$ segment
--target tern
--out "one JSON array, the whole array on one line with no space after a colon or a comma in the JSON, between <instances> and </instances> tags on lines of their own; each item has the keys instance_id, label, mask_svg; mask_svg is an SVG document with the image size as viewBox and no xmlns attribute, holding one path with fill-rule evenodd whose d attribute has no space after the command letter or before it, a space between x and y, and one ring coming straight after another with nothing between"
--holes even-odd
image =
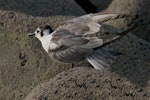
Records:
<instances>
[{"instance_id":1,"label":"tern","mask_svg":"<svg viewBox=\"0 0 150 100\"><path fill-rule=\"evenodd\" d=\"M119 33L114 37L105 40L91 35L95 34L100 31L102 23L107 21L116 19L121 18L133 18L134 16L135 15L119 13L106 14L94 13L96 14L90 13L92 14L89 14L74 18L70 20L64 21L62 25L57 28L56 30L52 30L52 29L49 25L45 25L45 27L38 27L35 31L35 32L27 34L30 36L34 36L39 39L44 49L52 59L54 59L64 63L75 63L83 60L87 60L95 69L102 70L109 68L110 66L116 58L121 53L104 48L104 46L120 38L135 28L135 27L130 28L120 33Z\"/></svg>"}]
</instances>

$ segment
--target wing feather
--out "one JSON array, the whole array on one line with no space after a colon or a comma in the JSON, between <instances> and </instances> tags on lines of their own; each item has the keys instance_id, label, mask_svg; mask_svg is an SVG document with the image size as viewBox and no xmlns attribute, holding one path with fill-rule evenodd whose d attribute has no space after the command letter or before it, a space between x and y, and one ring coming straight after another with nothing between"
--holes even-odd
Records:
<instances>
[{"instance_id":1,"label":"wing feather","mask_svg":"<svg viewBox=\"0 0 150 100\"><path fill-rule=\"evenodd\" d=\"M110 13L106 14L96 13L94 14L89 14L78 17L67 21L63 22L63 26L60 27L60 28L69 30L71 32L78 35L81 35L94 34L100 31L101 26L100 24L107 21L121 18L135 18L135 15L120 13Z\"/></svg>"},{"instance_id":2,"label":"wing feather","mask_svg":"<svg viewBox=\"0 0 150 100\"><path fill-rule=\"evenodd\" d=\"M59 29L59 30L54 32L52 35L51 43L52 42L53 42L61 46L63 45L66 46L80 46L89 42L89 40L81 35L76 35L72 33L66 29Z\"/></svg>"}]
</instances>

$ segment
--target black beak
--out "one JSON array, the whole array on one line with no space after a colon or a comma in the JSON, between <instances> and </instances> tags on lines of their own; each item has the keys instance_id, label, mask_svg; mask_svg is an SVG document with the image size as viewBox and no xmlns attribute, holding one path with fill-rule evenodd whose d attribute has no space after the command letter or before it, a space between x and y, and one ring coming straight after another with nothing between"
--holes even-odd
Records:
<instances>
[{"instance_id":1,"label":"black beak","mask_svg":"<svg viewBox=\"0 0 150 100\"><path fill-rule=\"evenodd\" d=\"M34 36L36 34L34 33L29 33L28 36Z\"/></svg>"}]
</instances>

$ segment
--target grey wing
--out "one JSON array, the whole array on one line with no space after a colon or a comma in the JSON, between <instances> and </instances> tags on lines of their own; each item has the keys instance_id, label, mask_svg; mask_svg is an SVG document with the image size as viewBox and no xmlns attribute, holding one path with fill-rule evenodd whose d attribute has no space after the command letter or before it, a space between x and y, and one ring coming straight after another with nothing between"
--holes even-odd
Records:
<instances>
[{"instance_id":1,"label":"grey wing","mask_svg":"<svg viewBox=\"0 0 150 100\"><path fill-rule=\"evenodd\" d=\"M86 56L90 55L93 51L93 48L100 46L103 44L103 40L101 39L96 38L98 37L85 37L81 35L76 35L71 33L67 30L57 30L59 31L54 31L56 32L52 34L52 38L51 41L52 42L58 45L58 46L55 50L51 50L49 47L49 52L51 52L50 54L51 57L56 59L62 62L69 63L78 61L83 60ZM64 47L66 48L61 48Z\"/></svg>"},{"instance_id":2,"label":"grey wing","mask_svg":"<svg viewBox=\"0 0 150 100\"><path fill-rule=\"evenodd\" d=\"M88 48L84 48L75 46L73 47L71 47L61 51L52 53L51 54L50 56L55 59L62 62L66 63L70 63L77 62L83 60L89 55L92 53L93 53L93 49Z\"/></svg>"},{"instance_id":3,"label":"grey wing","mask_svg":"<svg viewBox=\"0 0 150 100\"><path fill-rule=\"evenodd\" d=\"M89 13L88 15L86 15L79 17L75 18L71 20L66 21L62 24L65 24L59 28L70 30L69 31L77 35L81 35L94 34L100 31L100 29L101 25L93 20L91 16L90 15Z\"/></svg>"},{"instance_id":4,"label":"grey wing","mask_svg":"<svg viewBox=\"0 0 150 100\"><path fill-rule=\"evenodd\" d=\"M132 18L135 16L133 15L120 13L110 14L103 14L98 13L94 14L90 14L75 18L71 20L66 21L62 24L65 24L59 28L64 29L66 29L75 34L81 35L94 34L100 31L101 24L100 26L100 24L109 20L111 20L121 18Z\"/></svg>"},{"instance_id":5,"label":"grey wing","mask_svg":"<svg viewBox=\"0 0 150 100\"><path fill-rule=\"evenodd\" d=\"M72 33L66 29L58 29L60 30L56 30L56 31L52 33L52 37L51 42L52 42L60 46L65 46L69 47L74 46L80 46L89 42L89 40L80 35L76 35Z\"/></svg>"},{"instance_id":6,"label":"grey wing","mask_svg":"<svg viewBox=\"0 0 150 100\"><path fill-rule=\"evenodd\" d=\"M72 47L73 46L82 46L86 48L88 47L92 48L97 47L103 44L103 40L101 39L96 38L98 37L85 37L81 35L77 35L72 33L66 29L60 29L56 31L52 34L53 39L52 37L51 42L52 42L60 46Z\"/></svg>"}]
</instances>

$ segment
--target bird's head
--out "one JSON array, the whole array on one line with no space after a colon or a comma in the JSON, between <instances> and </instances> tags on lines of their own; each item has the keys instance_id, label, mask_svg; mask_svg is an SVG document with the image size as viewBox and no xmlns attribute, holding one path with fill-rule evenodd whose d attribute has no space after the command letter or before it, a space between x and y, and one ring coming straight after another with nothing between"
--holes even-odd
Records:
<instances>
[{"instance_id":1,"label":"bird's head","mask_svg":"<svg viewBox=\"0 0 150 100\"><path fill-rule=\"evenodd\" d=\"M46 27L38 27L35 31L34 33L29 33L28 36L34 36L38 38L39 40L44 37L48 35L53 32L52 28L48 25L44 26Z\"/></svg>"}]
</instances>

